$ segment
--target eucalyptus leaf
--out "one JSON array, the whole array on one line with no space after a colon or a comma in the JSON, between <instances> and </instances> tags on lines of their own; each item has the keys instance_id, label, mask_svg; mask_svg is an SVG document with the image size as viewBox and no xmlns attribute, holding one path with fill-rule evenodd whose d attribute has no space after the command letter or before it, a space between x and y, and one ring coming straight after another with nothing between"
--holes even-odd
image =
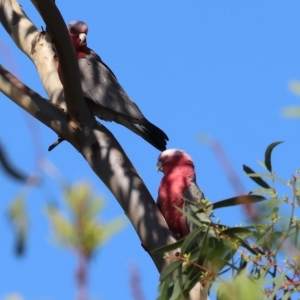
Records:
<instances>
[{"instance_id":1,"label":"eucalyptus leaf","mask_svg":"<svg viewBox=\"0 0 300 300\"><path fill-rule=\"evenodd\" d=\"M252 177L254 176L250 177L251 179L259 185L264 188L270 188L270 187L264 180L259 177ZM247 175L252 174L256 174L255 171L254 171L249 167L245 165L243 165L243 169Z\"/></svg>"},{"instance_id":2,"label":"eucalyptus leaf","mask_svg":"<svg viewBox=\"0 0 300 300\"><path fill-rule=\"evenodd\" d=\"M172 276L173 272L182 264L182 261L178 259L178 260L173 261L171 264L164 268L165 269L161 272L160 277L160 281L164 281L168 276Z\"/></svg>"},{"instance_id":3,"label":"eucalyptus leaf","mask_svg":"<svg viewBox=\"0 0 300 300\"><path fill-rule=\"evenodd\" d=\"M178 275L174 282L173 291L171 297L167 298L170 300L177 300L184 299L184 297L182 295L182 289L179 280Z\"/></svg>"},{"instance_id":4,"label":"eucalyptus leaf","mask_svg":"<svg viewBox=\"0 0 300 300\"><path fill-rule=\"evenodd\" d=\"M284 117L291 118L299 118L300 116L300 107L298 106L288 106L290 107L286 107L283 109L283 113Z\"/></svg>"},{"instance_id":5,"label":"eucalyptus leaf","mask_svg":"<svg viewBox=\"0 0 300 300\"><path fill-rule=\"evenodd\" d=\"M273 279L274 286L273 287L273 291L271 295L270 294L269 299L273 299L275 296L277 292L281 287L286 278L284 271L282 271L280 275L277 277Z\"/></svg>"},{"instance_id":6,"label":"eucalyptus leaf","mask_svg":"<svg viewBox=\"0 0 300 300\"><path fill-rule=\"evenodd\" d=\"M277 181L283 184L283 185L287 185L287 182L284 180L275 176L269 174L259 173L255 173L251 174L248 174L248 176L254 180L254 178L266 178L268 179Z\"/></svg>"},{"instance_id":7,"label":"eucalyptus leaf","mask_svg":"<svg viewBox=\"0 0 300 300\"><path fill-rule=\"evenodd\" d=\"M216 209L225 207L229 207L237 205L239 205L247 203L254 203L266 200L266 198L260 195L254 195L251 194L247 195L243 195L235 197L230 198L216 202L209 204L209 206L213 206L213 209Z\"/></svg>"},{"instance_id":8,"label":"eucalyptus leaf","mask_svg":"<svg viewBox=\"0 0 300 300\"><path fill-rule=\"evenodd\" d=\"M280 144L284 142L283 141L279 141L277 142L271 143L267 148L265 154L265 164L269 172L272 172L271 157L272 152L275 147Z\"/></svg>"},{"instance_id":9,"label":"eucalyptus leaf","mask_svg":"<svg viewBox=\"0 0 300 300\"><path fill-rule=\"evenodd\" d=\"M253 232L250 230L246 228L240 227L231 227L233 228L229 228L222 231L222 233L227 235L231 237L234 237L239 236L237 237L242 238L246 239L250 237L251 236L253 236Z\"/></svg>"},{"instance_id":10,"label":"eucalyptus leaf","mask_svg":"<svg viewBox=\"0 0 300 300\"><path fill-rule=\"evenodd\" d=\"M257 160L257 163L263 167L267 172L268 170L266 166L265 163L260 160Z\"/></svg>"},{"instance_id":11,"label":"eucalyptus leaf","mask_svg":"<svg viewBox=\"0 0 300 300\"><path fill-rule=\"evenodd\" d=\"M283 297L282 296L281 300L290 300L291 292L292 291L289 290L285 291Z\"/></svg>"},{"instance_id":12,"label":"eucalyptus leaf","mask_svg":"<svg viewBox=\"0 0 300 300\"><path fill-rule=\"evenodd\" d=\"M199 241L205 234L205 232L203 232L203 228L193 230L191 233L189 233L185 239L184 243L182 245L181 250L181 254L184 254L188 252L188 250L191 250L194 245L195 247L195 244L197 240Z\"/></svg>"},{"instance_id":13,"label":"eucalyptus leaf","mask_svg":"<svg viewBox=\"0 0 300 300\"><path fill-rule=\"evenodd\" d=\"M180 248L183 243L185 239L186 238L183 238L178 241L172 244L160 247L155 249L150 252L154 254L169 252L176 249Z\"/></svg>"},{"instance_id":14,"label":"eucalyptus leaf","mask_svg":"<svg viewBox=\"0 0 300 300\"><path fill-rule=\"evenodd\" d=\"M267 194L271 196L274 196L276 192L275 191L273 188L260 188L252 190L252 193L255 194Z\"/></svg>"}]
</instances>

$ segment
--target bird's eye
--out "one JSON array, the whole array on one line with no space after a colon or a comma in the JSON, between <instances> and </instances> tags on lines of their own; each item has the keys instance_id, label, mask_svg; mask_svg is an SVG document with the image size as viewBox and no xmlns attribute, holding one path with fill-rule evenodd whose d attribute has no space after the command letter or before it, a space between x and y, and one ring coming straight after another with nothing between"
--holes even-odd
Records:
<instances>
[{"instance_id":1,"label":"bird's eye","mask_svg":"<svg viewBox=\"0 0 300 300\"><path fill-rule=\"evenodd\" d=\"M75 34L76 33L76 29L74 27L70 27L70 33Z\"/></svg>"}]
</instances>

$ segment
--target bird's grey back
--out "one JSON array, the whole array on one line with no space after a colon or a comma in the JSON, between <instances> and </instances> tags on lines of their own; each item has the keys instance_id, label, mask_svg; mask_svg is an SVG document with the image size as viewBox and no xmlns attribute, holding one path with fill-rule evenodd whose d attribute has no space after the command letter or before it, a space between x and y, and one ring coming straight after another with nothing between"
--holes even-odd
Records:
<instances>
[{"instance_id":1,"label":"bird's grey back","mask_svg":"<svg viewBox=\"0 0 300 300\"><path fill-rule=\"evenodd\" d=\"M90 99L97 104L116 113L122 114L123 116L133 120L134 119L139 120L145 118L137 106L129 97L118 82L115 76L108 66L102 62L101 58L94 52L90 49L90 53L85 57L78 60L79 68L80 69L82 86L84 96Z\"/></svg>"},{"instance_id":2,"label":"bird's grey back","mask_svg":"<svg viewBox=\"0 0 300 300\"><path fill-rule=\"evenodd\" d=\"M185 203L184 208L185 211L189 214L193 216L195 216L195 214L193 210L192 210L190 206L192 205L200 209L201 208L201 204L200 200L205 199L204 195L198 186L195 179L193 179L190 186L186 189L185 190L183 195ZM187 218L186 217L186 221L191 231L197 227L194 223Z\"/></svg>"}]
</instances>

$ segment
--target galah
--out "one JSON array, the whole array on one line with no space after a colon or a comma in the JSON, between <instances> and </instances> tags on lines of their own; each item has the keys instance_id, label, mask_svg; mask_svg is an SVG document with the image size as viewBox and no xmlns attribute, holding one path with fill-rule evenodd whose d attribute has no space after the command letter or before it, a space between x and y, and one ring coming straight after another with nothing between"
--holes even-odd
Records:
<instances>
[{"instance_id":1,"label":"galah","mask_svg":"<svg viewBox=\"0 0 300 300\"><path fill-rule=\"evenodd\" d=\"M165 174L164 175L159 186L157 204L169 227L177 239L182 238L189 234L195 226L193 222L189 221L175 206L180 208L189 213L192 213L188 205L194 205L199 207L199 201L205 198L203 194L197 185L196 180L195 168L191 157L182 150L176 149L169 149L164 151L158 156L157 169Z\"/></svg>"},{"instance_id":2,"label":"galah","mask_svg":"<svg viewBox=\"0 0 300 300\"><path fill-rule=\"evenodd\" d=\"M79 68L81 76L81 83L84 97L88 107L94 115L103 120L116 122L126 127L143 138L156 148L161 151L165 150L168 139L167 135L160 129L146 119L138 107L129 97L123 89L112 71L93 50L87 47L87 39L88 27L83 21L72 21L68 26L68 30L77 55ZM60 63L58 66L58 73L61 81L63 82Z\"/></svg>"}]
</instances>

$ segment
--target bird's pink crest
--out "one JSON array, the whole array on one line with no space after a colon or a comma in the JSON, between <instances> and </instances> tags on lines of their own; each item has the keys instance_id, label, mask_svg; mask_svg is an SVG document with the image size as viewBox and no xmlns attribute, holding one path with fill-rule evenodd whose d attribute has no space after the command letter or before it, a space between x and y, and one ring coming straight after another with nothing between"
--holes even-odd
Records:
<instances>
[{"instance_id":1,"label":"bird's pink crest","mask_svg":"<svg viewBox=\"0 0 300 300\"><path fill-rule=\"evenodd\" d=\"M72 21L67 26L70 36L78 57L79 58L86 53L87 49L86 43L87 45L86 37L88 32L88 28L87 24L82 21Z\"/></svg>"},{"instance_id":2,"label":"bird's pink crest","mask_svg":"<svg viewBox=\"0 0 300 300\"><path fill-rule=\"evenodd\" d=\"M192 160L190 156L185 152L183 150L177 149L170 149L163 151L158 157L158 161L163 161L175 156L184 156Z\"/></svg>"},{"instance_id":3,"label":"bird's pink crest","mask_svg":"<svg viewBox=\"0 0 300 300\"><path fill-rule=\"evenodd\" d=\"M162 167L158 169L161 170L164 174L169 173L174 167L185 166L194 167L192 159L187 153L182 150L178 149L170 149L163 151L158 157L158 164Z\"/></svg>"},{"instance_id":4,"label":"bird's pink crest","mask_svg":"<svg viewBox=\"0 0 300 300\"><path fill-rule=\"evenodd\" d=\"M82 21L71 21L67 26L70 33L71 34L76 34L83 33L87 34L88 32L88 28L87 24Z\"/></svg>"}]
</instances>

